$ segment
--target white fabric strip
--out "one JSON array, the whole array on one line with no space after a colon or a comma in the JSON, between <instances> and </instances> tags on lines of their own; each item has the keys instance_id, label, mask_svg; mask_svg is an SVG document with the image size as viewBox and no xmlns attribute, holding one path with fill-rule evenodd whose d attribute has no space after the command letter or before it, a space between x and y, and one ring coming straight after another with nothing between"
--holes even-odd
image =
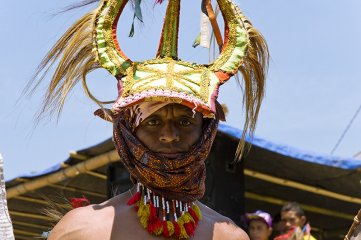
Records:
<instances>
[{"instance_id":1,"label":"white fabric strip","mask_svg":"<svg viewBox=\"0 0 361 240\"><path fill-rule=\"evenodd\" d=\"M200 21L201 35L200 42L200 46L207 48L211 47L210 46L210 22L208 16L202 12L201 13Z\"/></svg>"},{"instance_id":2,"label":"white fabric strip","mask_svg":"<svg viewBox=\"0 0 361 240\"><path fill-rule=\"evenodd\" d=\"M6 196L5 184L4 177L4 167L2 155L0 153L0 188L1 192L0 199L0 239L5 240L14 240L13 229L12 223L9 215L8 210Z\"/></svg>"}]
</instances>

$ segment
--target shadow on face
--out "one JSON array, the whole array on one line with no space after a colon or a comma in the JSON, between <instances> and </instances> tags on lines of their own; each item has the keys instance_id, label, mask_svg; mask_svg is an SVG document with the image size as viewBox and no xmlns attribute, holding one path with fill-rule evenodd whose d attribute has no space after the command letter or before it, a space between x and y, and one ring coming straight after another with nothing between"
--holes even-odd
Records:
<instances>
[{"instance_id":1,"label":"shadow on face","mask_svg":"<svg viewBox=\"0 0 361 240\"><path fill-rule=\"evenodd\" d=\"M193 112L191 108L178 104L169 104L158 110L141 122L139 126L136 128L135 133L138 139L148 148L152 151L163 155L168 158L176 158L180 155L190 150L191 146L197 142L202 133L203 119L201 114L197 112Z\"/></svg>"}]
</instances>

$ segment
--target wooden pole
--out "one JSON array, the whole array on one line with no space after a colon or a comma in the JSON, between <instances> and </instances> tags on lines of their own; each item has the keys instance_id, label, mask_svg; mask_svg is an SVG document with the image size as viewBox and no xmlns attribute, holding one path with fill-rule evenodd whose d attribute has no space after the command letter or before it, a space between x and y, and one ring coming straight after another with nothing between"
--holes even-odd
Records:
<instances>
[{"instance_id":1,"label":"wooden pole","mask_svg":"<svg viewBox=\"0 0 361 240\"><path fill-rule=\"evenodd\" d=\"M356 239L354 240L360 239L361 235L361 231L360 227L361 227L360 223L361 219L361 208L358 212L358 213L354 218L354 220L347 234L344 239L345 240L351 240ZM354 238L353 233L354 235L355 231L358 227L358 236Z\"/></svg>"},{"instance_id":2,"label":"wooden pole","mask_svg":"<svg viewBox=\"0 0 361 240\"><path fill-rule=\"evenodd\" d=\"M118 154L116 150L113 150L95 157L89 159L67 168L61 170L46 176L20 184L7 190L7 198L10 199L17 196L21 195L30 191L33 191L46 186L60 182L66 179L74 177L82 173L93 170L99 167L103 166L112 162L118 161L120 159Z\"/></svg>"}]
</instances>

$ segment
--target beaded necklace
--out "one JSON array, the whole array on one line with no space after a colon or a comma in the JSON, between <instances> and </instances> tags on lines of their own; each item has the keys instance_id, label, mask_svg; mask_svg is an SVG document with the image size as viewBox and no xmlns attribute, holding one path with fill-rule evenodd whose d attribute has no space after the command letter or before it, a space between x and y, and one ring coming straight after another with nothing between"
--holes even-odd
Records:
<instances>
[{"instance_id":1,"label":"beaded necklace","mask_svg":"<svg viewBox=\"0 0 361 240\"><path fill-rule=\"evenodd\" d=\"M129 205L133 205L136 211L142 225L148 232L157 236L163 236L168 238L187 239L195 234L194 233L199 221L202 217L200 209L194 202L186 202L167 199L157 194L140 183L137 183L137 192L129 200L127 204Z\"/></svg>"}]
</instances>

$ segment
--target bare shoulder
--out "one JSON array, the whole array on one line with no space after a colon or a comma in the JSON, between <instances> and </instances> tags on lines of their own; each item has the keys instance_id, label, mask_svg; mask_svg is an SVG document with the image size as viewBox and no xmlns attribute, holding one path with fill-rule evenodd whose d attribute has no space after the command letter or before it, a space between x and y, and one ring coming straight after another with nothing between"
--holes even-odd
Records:
<instances>
[{"instance_id":1,"label":"bare shoulder","mask_svg":"<svg viewBox=\"0 0 361 240\"><path fill-rule=\"evenodd\" d=\"M213 229L211 239L214 240L250 240L246 232L235 224L231 219L222 215L208 207L202 204L201 206L204 224L204 228L208 229Z\"/></svg>"},{"instance_id":2,"label":"bare shoulder","mask_svg":"<svg viewBox=\"0 0 361 240\"><path fill-rule=\"evenodd\" d=\"M86 223L89 218L92 214L93 210L91 206L86 206L88 207L83 207L71 210L66 214L64 216L56 225L51 231L48 239L51 240L78 239L85 239L87 232Z\"/></svg>"},{"instance_id":3,"label":"bare shoulder","mask_svg":"<svg viewBox=\"0 0 361 240\"><path fill-rule=\"evenodd\" d=\"M249 238L246 232L236 225L230 220L231 221L225 222L227 221L221 222L216 222L214 225L214 229L213 240L226 240L224 239L231 240L249 240Z\"/></svg>"},{"instance_id":4,"label":"bare shoulder","mask_svg":"<svg viewBox=\"0 0 361 240\"><path fill-rule=\"evenodd\" d=\"M80 240L85 239L89 240L94 238L96 234L102 232L106 232L107 226L107 222L112 223L106 220L112 220L113 208L109 208L107 204L100 204L96 205L92 205L84 207L77 208L70 211L61 219L51 231L48 240L70 240L75 239Z\"/></svg>"}]
</instances>

